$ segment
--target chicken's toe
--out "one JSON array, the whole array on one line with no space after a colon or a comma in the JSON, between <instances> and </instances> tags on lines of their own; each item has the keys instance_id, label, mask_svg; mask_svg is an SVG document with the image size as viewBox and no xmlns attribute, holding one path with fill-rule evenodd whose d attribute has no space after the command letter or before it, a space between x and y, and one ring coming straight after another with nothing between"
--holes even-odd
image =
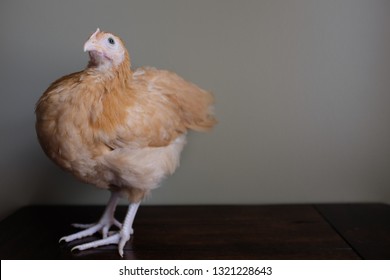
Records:
<instances>
[{"instance_id":1,"label":"chicken's toe","mask_svg":"<svg viewBox=\"0 0 390 280\"><path fill-rule=\"evenodd\" d=\"M113 235L106 238L105 238L87 243L76 246L71 249L72 251L76 250L80 250L80 251L92 248L113 244L118 244L119 241L121 236L119 235L121 234L117 233Z\"/></svg>"},{"instance_id":2,"label":"chicken's toe","mask_svg":"<svg viewBox=\"0 0 390 280\"><path fill-rule=\"evenodd\" d=\"M74 224L71 224L72 227L82 229L87 229L95 225L94 223L88 224L72 223Z\"/></svg>"},{"instance_id":3,"label":"chicken's toe","mask_svg":"<svg viewBox=\"0 0 390 280\"><path fill-rule=\"evenodd\" d=\"M94 225L93 226L79 232L66 236L62 237L59 241L59 242L66 241L64 242L69 242L89 236L93 235L94 234L103 228L104 225L99 223Z\"/></svg>"}]
</instances>

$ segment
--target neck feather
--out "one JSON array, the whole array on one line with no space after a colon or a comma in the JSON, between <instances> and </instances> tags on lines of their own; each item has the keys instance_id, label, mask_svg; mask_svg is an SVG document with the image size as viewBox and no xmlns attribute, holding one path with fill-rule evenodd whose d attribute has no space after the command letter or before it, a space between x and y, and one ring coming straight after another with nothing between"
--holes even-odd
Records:
<instances>
[{"instance_id":1,"label":"neck feather","mask_svg":"<svg viewBox=\"0 0 390 280\"><path fill-rule=\"evenodd\" d=\"M126 52L123 61L117 65L114 65L110 63L102 64L97 65L95 61L90 60L88 65L86 69L87 73L98 78L102 81L106 81L110 80L112 81L117 80L121 84L126 85L128 81L131 76L131 65L128 53Z\"/></svg>"}]
</instances>

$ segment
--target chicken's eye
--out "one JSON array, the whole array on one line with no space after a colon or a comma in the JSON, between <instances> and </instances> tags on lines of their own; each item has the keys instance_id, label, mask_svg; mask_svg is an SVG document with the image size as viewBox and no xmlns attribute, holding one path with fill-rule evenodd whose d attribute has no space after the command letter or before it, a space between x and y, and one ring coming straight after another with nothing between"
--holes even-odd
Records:
<instances>
[{"instance_id":1,"label":"chicken's eye","mask_svg":"<svg viewBox=\"0 0 390 280\"><path fill-rule=\"evenodd\" d=\"M108 42L112 45L116 44L115 43L114 39L111 37L109 39L108 37Z\"/></svg>"}]
</instances>

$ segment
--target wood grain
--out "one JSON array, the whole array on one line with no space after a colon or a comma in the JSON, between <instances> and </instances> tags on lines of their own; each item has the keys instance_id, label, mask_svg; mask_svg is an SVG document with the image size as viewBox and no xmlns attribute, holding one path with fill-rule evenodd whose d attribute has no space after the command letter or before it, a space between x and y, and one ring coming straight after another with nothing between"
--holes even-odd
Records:
<instances>
[{"instance_id":1,"label":"wood grain","mask_svg":"<svg viewBox=\"0 0 390 280\"><path fill-rule=\"evenodd\" d=\"M358 255L365 259L373 259L377 260L381 259L388 260L390 259L390 206L383 204L336 204L330 205L318 205L317 208L319 211L329 222L351 247L353 247Z\"/></svg>"},{"instance_id":2,"label":"wood grain","mask_svg":"<svg viewBox=\"0 0 390 280\"><path fill-rule=\"evenodd\" d=\"M135 234L125 246L124 259L352 259L367 258L362 254L358 254L356 250L335 228L324 216L314 205L264 205L260 206L140 206L134 225ZM0 259L120 259L115 246L110 246L79 252L70 252L71 247L81 243L99 238L98 235L69 243L57 243L60 237L77 231L69 225L74 222L85 223L97 221L103 210L103 206L30 206L21 209L0 223ZM115 215L119 220L124 217L127 207L119 206ZM336 205L334 212L346 210ZM327 205L328 209L332 209L332 205Z\"/></svg>"}]
</instances>

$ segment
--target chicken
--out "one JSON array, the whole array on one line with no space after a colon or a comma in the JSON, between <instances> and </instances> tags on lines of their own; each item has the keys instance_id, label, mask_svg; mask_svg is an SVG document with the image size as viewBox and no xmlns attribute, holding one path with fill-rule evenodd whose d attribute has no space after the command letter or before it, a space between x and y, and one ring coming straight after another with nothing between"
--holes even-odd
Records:
<instances>
[{"instance_id":1,"label":"chicken","mask_svg":"<svg viewBox=\"0 0 390 280\"><path fill-rule=\"evenodd\" d=\"M123 256L124 246L133 233L132 225L141 201L154 189L158 187L163 179L174 172L179 164L180 154L186 142L187 130L208 131L215 125L214 100L212 94L185 80L174 73L149 67L145 67L132 70L129 55L122 40L114 35L97 29L84 44L84 51L89 53L89 63L83 71L70 74L53 82L36 103L36 131L39 142L46 155L59 166L84 182L110 191L111 195L103 214L98 222L93 224L73 224L82 231L64 237L59 240L67 242L93 235L99 231L102 235L102 239L77 246L72 249L82 250L117 243L119 255ZM123 196L130 202L123 224L116 220L114 214L118 201ZM118 226L118 232L110 233L111 226Z\"/></svg>"}]
</instances>

